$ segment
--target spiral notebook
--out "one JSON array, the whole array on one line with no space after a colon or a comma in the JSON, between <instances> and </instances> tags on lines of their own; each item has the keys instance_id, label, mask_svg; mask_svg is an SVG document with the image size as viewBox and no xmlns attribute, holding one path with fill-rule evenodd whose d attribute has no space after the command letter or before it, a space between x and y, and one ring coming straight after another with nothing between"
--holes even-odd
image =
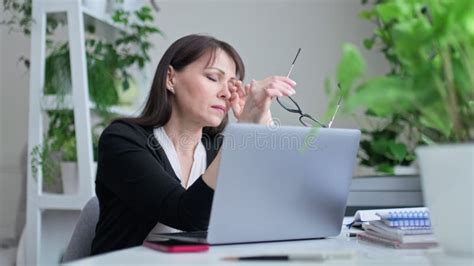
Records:
<instances>
[{"instance_id":1,"label":"spiral notebook","mask_svg":"<svg viewBox=\"0 0 474 266\"><path fill-rule=\"evenodd\" d=\"M381 221L373 221L363 225L363 229L366 230L370 230L378 232L384 234L388 234L398 236L414 235L427 234L432 234L433 232L431 228L427 228L423 227L421 228L417 228L401 229L397 227L391 227L386 225Z\"/></svg>"},{"instance_id":2,"label":"spiral notebook","mask_svg":"<svg viewBox=\"0 0 474 266\"><path fill-rule=\"evenodd\" d=\"M415 208L407 208L385 209L365 210L357 211L354 216L354 220L347 227L356 226L360 226L364 223L368 222L381 220L389 226L398 227L405 227L402 229L408 229L412 227L431 227L431 223L429 221L429 210L425 207L419 207ZM411 217L406 219L405 217Z\"/></svg>"},{"instance_id":3,"label":"spiral notebook","mask_svg":"<svg viewBox=\"0 0 474 266\"><path fill-rule=\"evenodd\" d=\"M406 229L413 228L430 228L431 226L429 211L427 210L403 210L401 211L393 211L377 212L376 215L380 217L383 222L388 226L393 227L402 227Z\"/></svg>"},{"instance_id":4,"label":"spiral notebook","mask_svg":"<svg viewBox=\"0 0 474 266\"><path fill-rule=\"evenodd\" d=\"M365 232L357 234L358 239L365 241L381 244L398 248L429 248L437 245L436 239L432 232L430 220L430 215L428 209L424 208L404 208L402 209L391 209L375 210L375 214L371 220L362 221L362 227ZM364 215L359 216L364 218Z\"/></svg>"}]
</instances>

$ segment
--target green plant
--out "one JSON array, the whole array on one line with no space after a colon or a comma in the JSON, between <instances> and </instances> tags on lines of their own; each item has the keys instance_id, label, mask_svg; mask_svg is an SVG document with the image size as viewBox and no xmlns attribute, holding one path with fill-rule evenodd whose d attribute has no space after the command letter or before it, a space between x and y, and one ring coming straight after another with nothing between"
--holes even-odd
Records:
<instances>
[{"instance_id":1,"label":"green plant","mask_svg":"<svg viewBox=\"0 0 474 266\"><path fill-rule=\"evenodd\" d=\"M44 184L47 186L52 184L56 177L60 175L60 161L77 161L75 130L73 112L70 110L55 110L53 111L48 111L48 116L50 120L48 130L44 137L43 143L34 147L31 153L32 157L31 164L33 176L36 178L40 167L42 172Z\"/></svg>"},{"instance_id":2,"label":"green plant","mask_svg":"<svg viewBox=\"0 0 474 266\"><path fill-rule=\"evenodd\" d=\"M60 173L60 166L59 162L64 161L72 162L77 161L77 153L75 133L74 115L71 110L56 110L54 111L48 111L48 116L50 120L48 131L44 137L43 144L35 146L32 151L32 168L33 176L37 176L39 167L42 168L43 179L46 186L51 185ZM97 161L98 157L98 143L100 132L96 129L103 129L108 122L108 120L103 120L96 125L95 125L92 131L93 161Z\"/></svg>"},{"instance_id":3,"label":"green plant","mask_svg":"<svg viewBox=\"0 0 474 266\"><path fill-rule=\"evenodd\" d=\"M121 24L127 27L130 31L120 31L120 37L113 41L106 41L94 36L95 28L91 25L86 26L87 30L90 34L86 42L86 53L89 91L91 99L96 104L96 110L104 116L109 116L107 108L118 103L118 98L117 89L126 90L130 87L131 69L136 66L140 71L144 68L145 64L150 61L149 51L153 46L149 40L152 34L160 33L159 29L155 27L152 23L154 19L151 8L145 6L132 13L124 11L120 9L115 11L113 15L113 19L117 24ZM71 75L68 42L58 44L52 48L50 53L46 61L45 90L45 94L56 94L60 96L70 93L71 85ZM117 80L120 80L121 88L116 88ZM137 22L130 23L130 19Z\"/></svg>"},{"instance_id":4,"label":"green plant","mask_svg":"<svg viewBox=\"0 0 474 266\"><path fill-rule=\"evenodd\" d=\"M389 115L383 118L384 122L374 129L362 129L363 139L361 142L359 155L360 159L360 164L366 166L374 168L376 172L390 174L395 174L394 169L396 165L408 166L415 160L414 147L410 142L413 137L413 130L408 120L404 116L394 115ZM371 8L362 11L358 16L373 23L376 27L371 37L364 39L363 44L366 49L371 50L375 48L382 53L389 64L391 70L385 75L389 76L402 73L402 66L394 51L393 41L390 33L393 27L394 23L383 23L375 10L379 4L383 3L386 0L375 0ZM367 110L364 115L374 119L380 119L377 115ZM367 4L369 0L362 0L362 4ZM404 135L404 138L399 137Z\"/></svg>"},{"instance_id":5,"label":"green plant","mask_svg":"<svg viewBox=\"0 0 474 266\"><path fill-rule=\"evenodd\" d=\"M395 174L394 170L395 166L408 166L415 160L414 150L415 146L412 142L414 131L408 120L403 116L394 114L381 117L369 109L364 112L370 125L361 130L362 134L362 138L360 148L358 155L360 164L364 166L370 167L378 173L387 174ZM385 0L375 0L370 8L362 11L359 15L362 19L372 22L375 26L373 33L369 38L364 39L363 44L366 49L371 50L377 48L385 57L390 67L390 71L385 75L390 76L402 73L402 67L398 58L394 52L393 41L390 32L394 24L392 23L382 23L375 10L379 4L385 3ZM368 0L362 0L362 4L368 4Z\"/></svg>"},{"instance_id":6,"label":"green plant","mask_svg":"<svg viewBox=\"0 0 474 266\"><path fill-rule=\"evenodd\" d=\"M150 37L154 34L161 34L161 31L153 24L154 18L151 7L143 6L137 10L132 12L120 9L116 10L112 16L113 21L118 24L124 25L130 31L120 31L120 37L110 44L104 44L99 41L91 43L94 48L95 54L99 54L103 50L104 52L101 56L110 68L116 69L110 72L116 74L116 79L122 80L122 90L127 91L130 86L130 82L131 74L130 69L135 65L140 71L144 68L146 63L151 61L149 51L154 45L150 42Z\"/></svg>"},{"instance_id":7,"label":"green plant","mask_svg":"<svg viewBox=\"0 0 474 266\"><path fill-rule=\"evenodd\" d=\"M389 55L397 59L392 75L364 78L365 62L356 47L346 43L343 48L343 55L338 67L337 78L341 84L345 102L343 112L353 112L356 108L363 107L380 117L401 116L416 130L416 138L424 143L466 142L474 139L474 102L474 11L474 0L413 0L407 1L393 0L380 3L363 15L370 17L377 17L383 25L391 25L386 28L385 37L393 44Z\"/></svg>"},{"instance_id":8,"label":"green plant","mask_svg":"<svg viewBox=\"0 0 474 266\"><path fill-rule=\"evenodd\" d=\"M0 21L0 25L8 27L9 32L17 32L22 33L26 36L30 36L31 32L31 27L34 22L32 18L32 0L3 0L2 11L2 18ZM46 30L47 42L48 45L52 43L52 41L50 38L58 27L65 24L65 21L56 16L47 16ZM20 62L23 62L26 68L29 68L30 60L26 57L22 55L19 59Z\"/></svg>"},{"instance_id":9,"label":"green plant","mask_svg":"<svg viewBox=\"0 0 474 266\"><path fill-rule=\"evenodd\" d=\"M31 156L31 169L33 177L37 178L41 167L41 170L43 181L46 186L51 185L59 174L59 166L58 161L51 157L53 156L48 145L37 145L32 149Z\"/></svg>"},{"instance_id":10,"label":"green plant","mask_svg":"<svg viewBox=\"0 0 474 266\"><path fill-rule=\"evenodd\" d=\"M9 31L21 32L26 35L30 35L31 31L31 24L33 23L31 15L32 7L32 0L21 1L15 0L3 0L3 18L0 23L1 24L9 26Z\"/></svg>"},{"instance_id":11,"label":"green plant","mask_svg":"<svg viewBox=\"0 0 474 266\"><path fill-rule=\"evenodd\" d=\"M52 151L56 151L61 153L61 157L62 161L77 161L76 143L75 134L75 129L74 116L72 110L57 110L53 111L48 111L48 116L50 120L48 129L45 140L46 140L46 145L49 146Z\"/></svg>"},{"instance_id":12,"label":"green plant","mask_svg":"<svg viewBox=\"0 0 474 266\"><path fill-rule=\"evenodd\" d=\"M371 130L363 129L361 131L364 137L360 143L360 148L359 152L360 164L365 166L372 167L377 173L395 174L394 170L395 166L409 166L415 159L412 146L410 146L406 139L401 140L400 136L403 132L400 130L404 129L403 120L393 116L390 121L384 121L382 127L377 127Z\"/></svg>"},{"instance_id":13,"label":"green plant","mask_svg":"<svg viewBox=\"0 0 474 266\"><path fill-rule=\"evenodd\" d=\"M149 51L153 46L149 39L152 34L161 33L159 29L154 25L154 15L151 8L145 5L135 11L131 12L118 8L112 15L112 19L116 24L124 26L130 30L121 31L119 38L112 42L108 42L94 36L95 27L87 24L86 29L90 34L86 40L89 81L90 95L100 112L105 112L106 107L116 104L118 96L115 88L116 80L121 80L123 90L128 90L131 76L130 69L135 65L141 70L150 59ZM47 16L47 47L51 50L46 63L45 88L45 94L53 94L58 92L62 94L70 92L71 87L68 43L55 44L50 38L58 27L65 24L65 20L58 16ZM34 22L32 18L32 0L3 0L3 10L4 16L0 24L8 27L10 31L21 32L28 36L31 34L31 27ZM29 59L23 56L19 59L29 68ZM151 5L155 10L159 10L157 4L152 0ZM120 4L123 0L115 0Z\"/></svg>"}]
</instances>

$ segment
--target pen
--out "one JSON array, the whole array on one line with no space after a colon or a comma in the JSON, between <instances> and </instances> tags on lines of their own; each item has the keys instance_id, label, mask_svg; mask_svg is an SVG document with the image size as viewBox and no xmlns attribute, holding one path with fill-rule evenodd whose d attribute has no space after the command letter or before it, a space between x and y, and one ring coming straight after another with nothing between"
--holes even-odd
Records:
<instances>
[{"instance_id":1,"label":"pen","mask_svg":"<svg viewBox=\"0 0 474 266\"><path fill-rule=\"evenodd\" d=\"M345 234L347 235L345 236L350 237L357 237L357 233L351 232L349 232Z\"/></svg>"},{"instance_id":2,"label":"pen","mask_svg":"<svg viewBox=\"0 0 474 266\"><path fill-rule=\"evenodd\" d=\"M231 261L305 261L322 262L329 259L352 259L355 253L351 252L343 252L345 253L340 253L318 254L305 254L283 255L265 255L257 256L235 257L225 257L224 260Z\"/></svg>"}]
</instances>

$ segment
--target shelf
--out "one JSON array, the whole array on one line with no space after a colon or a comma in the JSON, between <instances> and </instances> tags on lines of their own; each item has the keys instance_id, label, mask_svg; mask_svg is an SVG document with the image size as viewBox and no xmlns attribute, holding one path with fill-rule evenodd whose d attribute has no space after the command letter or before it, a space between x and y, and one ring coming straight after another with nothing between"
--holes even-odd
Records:
<instances>
[{"instance_id":1,"label":"shelf","mask_svg":"<svg viewBox=\"0 0 474 266\"><path fill-rule=\"evenodd\" d=\"M421 192L421 182L419 176L357 176L352 179L351 192L358 192L381 191L393 192L400 191L410 191Z\"/></svg>"},{"instance_id":2,"label":"shelf","mask_svg":"<svg viewBox=\"0 0 474 266\"><path fill-rule=\"evenodd\" d=\"M423 195L421 191L357 191L350 191L347 202L347 206L369 207L373 208L402 207L423 206Z\"/></svg>"},{"instance_id":3,"label":"shelf","mask_svg":"<svg viewBox=\"0 0 474 266\"><path fill-rule=\"evenodd\" d=\"M423 204L422 190L419 176L361 176L353 178L348 199L348 206L353 207L375 207L379 208L396 207L418 206L422 206Z\"/></svg>"},{"instance_id":4,"label":"shelf","mask_svg":"<svg viewBox=\"0 0 474 266\"><path fill-rule=\"evenodd\" d=\"M41 195L36 195L35 198L36 205L43 210L81 210L89 198L86 199L77 195L56 194L48 193L44 193Z\"/></svg>"},{"instance_id":5,"label":"shelf","mask_svg":"<svg viewBox=\"0 0 474 266\"><path fill-rule=\"evenodd\" d=\"M42 110L73 110L73 105L71 96L69 95L64 96L64 99L59 104L57 97L52 95L42 96L41 105ZM113 106L109 107L109 111L114 114L122 116L133 116L138 114L137 108L130 106ZM95 103L89 101L88 105L90 110L96 110Z\"/></svg>"},{"instance_id":6,"label":"shelf","mask_svg":"<svg viewBox=\"0 0 474 266\"><path fill-rule=\"evenodd\" d=\"M96 12L85 7L82 7L82 12L88 17L84 18L87 20L87 18L91 18L104 24L110 27L120 31L130 32L130 29L124 26L113 21L112 16L111 14L107 13L100 14Z\"/></svg>"},{"instance_id":7,"label":"shelf","mask_svg":"<svg viewBox=\"0 0 474 266\"><path fill-rule=\"evenodd\" d=\"M124 32L129 34L134 32L132 28L113 21L111 13L104 13L100 14L81 5L83 0L33 0L32 5L32 19L35 23L31 33L31 59L29 96L30 100L28 123L28 150L30 154L37 145L41 145L43 141L44 127L49 120L44 114L44 110L74 110L75 115L78 119L75 130L76 137L82 135L76 142L77 154L83 159L78 161L82 170L87 170L78 177L78 194L55 194L42 191L43 182L38 183L34 176L32 171L28 171L26 185L27 189L25 243L27 250L25 264L31 265L44 264L57 264L60 257L64 250L64 246L55 246L44 240L51 236L56 239L55 243L67 243L73 226L78 217L78 213L94 194L95 171L86 171L94 166L90 157L93 147L89 135L93 129L93 125L97 117L94 113L98 110L90 95L87 94L87 83L88 79L86 55L86 48L84 42L88 36L84 29L87 25L92 25L96 28L95 37L113 41ZM47 43L45 34L48 21L44 18L49 15L56 16L58 20L65 21L64 29L67 33L71 60L71 69L75 69L73 76L78 77L77 90L74 86L74 96L71 91L63 99L54 94L44 95L38 84L44 84L44 64L46 60ZM111 113L121 116L134 116L140 109L138 101L131 106L118 106L108 107Z\"/></svg>"},{"instance_id":8,"label":"shelf","mask_svg":"<svg viewBox=\"0 0 474 266\"><path fill-rule=\"evenodd\" d=\"M118 24L112 20L112 14L108 13L104 13L100 14L93 10L89 9L85 7L81 7L81 12L85 15L84 20L86 21L85 25L92 20L97 21L101 23L114 30L120 31L124 31L129 33L131 32L130 28L127 27L122 24ZM47 15L55 18L60 21L66 21L67 19L65 12L58 12L54 13L51 13Z\"/></svg>"}]
</instances>

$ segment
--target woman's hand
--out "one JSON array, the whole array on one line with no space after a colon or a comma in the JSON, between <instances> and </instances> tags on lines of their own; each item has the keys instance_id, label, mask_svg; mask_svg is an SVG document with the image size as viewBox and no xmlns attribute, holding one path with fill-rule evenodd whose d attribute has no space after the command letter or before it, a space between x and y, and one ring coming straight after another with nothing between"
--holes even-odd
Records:
<instances>
[{"instance_id":1,"label":"woman's hand","mask_svg":"<svg viewBox=\"0 0 474 266\"><path fill-rule=\"evenodd\" d=\"M235 117L239 120L241 114L246 102L247 92L247 87L246 85L244 89L242 86L242 81L238 80L233 80L230 85L230 90L231 94L230 103Z\"/></svg>"},{"instance_id":2,"label":"woman's hand","mask_svg":"<svg viewBox=\"0 0 474 266\"><path fill-rule=\"evenodd\" d=\"M275 97L290 96L294 94L295 92L294 88L296 84L294 81L286 77L280 76L272 76L260 81L253 80L243 88L241 81L235 81L231 89L231 104L234 114L239 122L246 122L262 124L270 124L272 121L270 110L270 106L272 101Z\"/></svg>"}]
</instances>

